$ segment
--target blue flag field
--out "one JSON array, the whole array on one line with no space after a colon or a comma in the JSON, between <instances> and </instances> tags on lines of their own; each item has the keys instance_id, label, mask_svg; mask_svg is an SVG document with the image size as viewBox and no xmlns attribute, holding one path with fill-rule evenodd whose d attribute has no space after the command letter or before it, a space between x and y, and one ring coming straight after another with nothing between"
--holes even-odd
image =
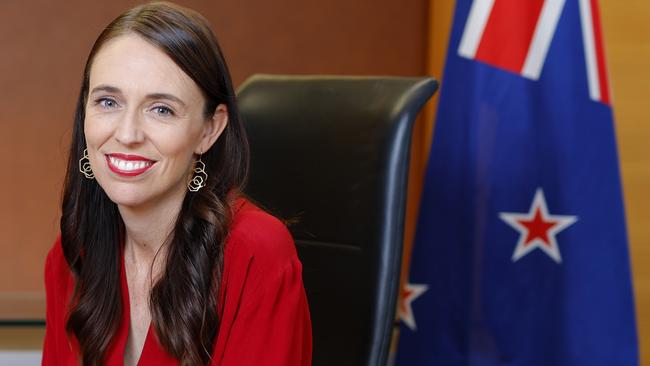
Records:
<instances>
[{"instance_id":1,"label":"blue flag field","mask_svg":"<svg viewBox=\"0 0 650 366\"><path fill-rule=\"evenodd\" d=\"M610 93L607 77L597 0L459 0L456 5L433 139L420 209L408 282L404 287L398 313L401 321L396 366L638 366L637 336L624 211Z\"/></svg>"}]
</instances>

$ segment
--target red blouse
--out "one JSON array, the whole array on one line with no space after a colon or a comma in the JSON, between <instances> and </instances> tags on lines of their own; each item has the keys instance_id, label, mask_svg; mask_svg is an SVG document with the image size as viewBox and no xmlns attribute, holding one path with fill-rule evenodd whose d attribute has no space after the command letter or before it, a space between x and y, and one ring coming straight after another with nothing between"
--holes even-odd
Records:
<instances>
[{"instance_id":1,"label":"red blouse","mask_svg":"<svg viewBox=\"0 0 650 366\"><path fill-rule=\"evenodd\" d=\"M312 341L310 316L301 274L302 270L291 235L280 221L243 199L236 204L236 210L224 250L224 267L218 302L219 329L212 355L211 365L228 366L264 365L293 366L311 366ZM66 335L65 324L68 304L74 285L73 279L63 255L59 237L48 254L45 270L45 279L47 299L46 328L42 365L78 365L79 353L77 342ZM121 324L106 354L106 365L123 365L123 357L129 330L130 319L128 287L122 262L121 282L123 313ZM158 344L154 329L150 326L138 364L162 366L179 364Z\"/></svg>"}]
</instances>

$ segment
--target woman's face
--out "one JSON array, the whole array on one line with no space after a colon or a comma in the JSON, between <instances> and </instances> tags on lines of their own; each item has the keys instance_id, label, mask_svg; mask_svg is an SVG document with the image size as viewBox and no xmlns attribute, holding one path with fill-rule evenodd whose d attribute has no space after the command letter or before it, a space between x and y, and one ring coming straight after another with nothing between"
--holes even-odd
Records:
<instances>
[{"instance_id":1,"label":"woman's face","mask_svg":"<svg viewBox=\"0 0 650 366\"><path fill-rule=\"evenodd\" d=\"M97 181L112 201L121 206L134 208L161 205L182 200L187 189L187 182L191 176L195 155L207 151L223 130L227 122L227 108L223 105L218 106L213 117L206 120L204 113L205 99L196 83L188 76L162 51L136 35L129 34L108 41L95 56L89 75L89 88L84 125L85 136L92 169Z\"/></svg>"}]
</instances>

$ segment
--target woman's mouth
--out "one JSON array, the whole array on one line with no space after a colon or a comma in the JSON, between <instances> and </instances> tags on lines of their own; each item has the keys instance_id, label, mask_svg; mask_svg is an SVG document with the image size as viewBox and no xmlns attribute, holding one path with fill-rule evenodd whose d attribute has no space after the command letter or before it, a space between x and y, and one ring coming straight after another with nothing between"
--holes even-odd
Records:
<instances>
[{"instance_id":1,"label":"woman's mouth","mask_svg":"<svg viewBox=\"0 0 650 366\"><path fill-rule=\"evenodd\" d=\"M150 168L157 162L137 155L114 153L106 154L106 158L109 169L120 176L131 177L139 175L150 169Z\"/></svg>"}]
</instances>

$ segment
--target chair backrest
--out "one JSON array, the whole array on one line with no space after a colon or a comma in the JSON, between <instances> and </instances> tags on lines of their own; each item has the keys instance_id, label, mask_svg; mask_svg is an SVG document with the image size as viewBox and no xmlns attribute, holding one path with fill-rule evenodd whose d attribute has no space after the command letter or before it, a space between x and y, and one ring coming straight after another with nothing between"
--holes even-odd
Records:
<instances>
[{"instance_id":1,"label":"chair backrest","mask_svg":"<svg viewBox=\"0 0 650 366\"><path fill-rule=\"evenodd\" d=\"M388 354L397 298L401 260L412 122L424 104L437 90L437 82L431 78L306 76L255 75L246 81L239 90L238 100L251 145L251 173L247 193L263 206L284 219L297 219L297 223L290 226L303 266L303 276L311 311L314 342L313 366L385 365Z\"/></svg>"}]
</instances>

